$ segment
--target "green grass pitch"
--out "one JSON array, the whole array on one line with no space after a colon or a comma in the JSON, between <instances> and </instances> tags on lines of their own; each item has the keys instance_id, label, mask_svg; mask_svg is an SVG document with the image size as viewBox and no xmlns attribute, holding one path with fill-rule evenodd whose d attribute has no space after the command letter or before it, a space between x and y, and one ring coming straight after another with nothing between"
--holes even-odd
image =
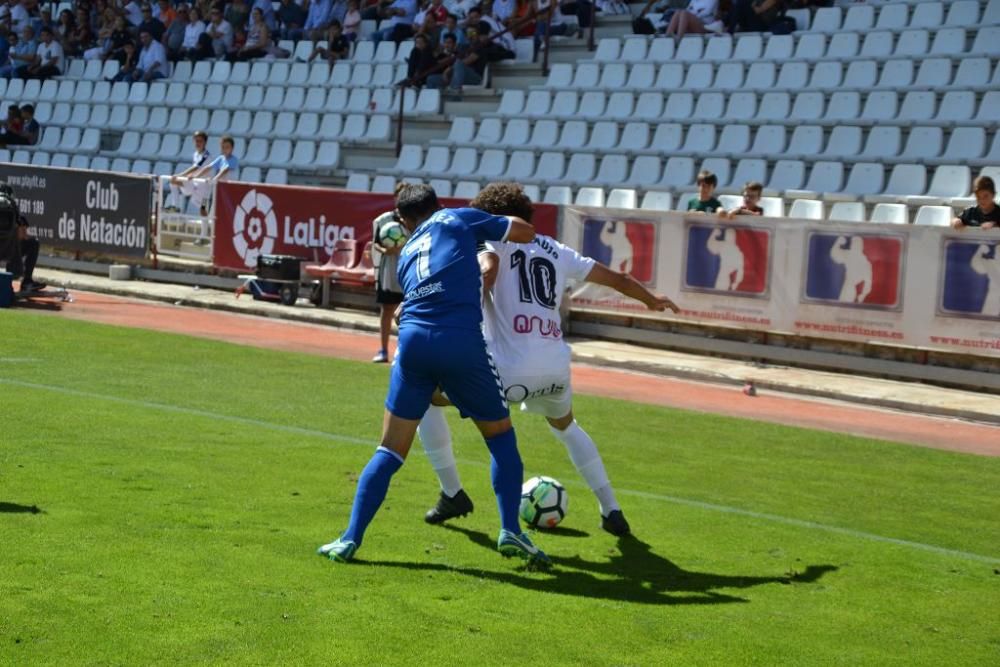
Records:
<instances>
[{"instance_id":1,"label":"green grass pitch","mask_svg":"<svg viewBox=\"0 0 1000 667\"><path fill-rule=\"evenodd\" d=\"M526 472L560 478L570 493L569 516L557 532L536 534L536 541L557 561L554 573L528 573L495 553L497 516L488 476L488 457L471 424L451 419L462 475L477 510L448 528L427 526L421 517L437 496L436 481L417 445L398 476L353 565L337 565L313 554L346 524L356 479L379 435L387 368L7 311L0 319L0 664L514 665L999 665L1000 661L1000 460L584 396L575 401L580 422L595 437L638 539L619 542L599 529L596 503L541 420L515 415Z\"/></svg>"}]
</instances>

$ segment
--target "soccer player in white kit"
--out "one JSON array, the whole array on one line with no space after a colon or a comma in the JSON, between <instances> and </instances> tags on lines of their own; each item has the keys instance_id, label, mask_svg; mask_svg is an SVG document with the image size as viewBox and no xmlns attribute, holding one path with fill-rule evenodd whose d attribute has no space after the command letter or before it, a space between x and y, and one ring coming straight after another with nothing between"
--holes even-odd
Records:
<instances>
[{"instance_id":1,"label":"soccer player in white kit","mask_svg":"<svg viewBox=\"0 0 1000 667\"><path fill-rule=\"evenodd\" d=\"M605 285L644 303L651 311L679 310L670 299L655 295L626 273L616 272L549 237L540 235L530 244L489 243L479 255L484 274L484 327L488 346L504 386L507 403L520 403L523 411L544 415L554 436L564 444L575 467L599 500L603 529L619 537L631 531L617 500L595 443L573 418L570 370L571 352L561 333L560 306L568 281L585 281ZM418 427L420 439L440 482L441 492L437 505L426 513L425 521L434 524L472 512L474 504L462 488L452 450L450 434L442 408L431 405ZM494 183L485 187L469 206L495 214L516 215L530 221L533 205L517 183Z\"/></svg>"}]
</instances>

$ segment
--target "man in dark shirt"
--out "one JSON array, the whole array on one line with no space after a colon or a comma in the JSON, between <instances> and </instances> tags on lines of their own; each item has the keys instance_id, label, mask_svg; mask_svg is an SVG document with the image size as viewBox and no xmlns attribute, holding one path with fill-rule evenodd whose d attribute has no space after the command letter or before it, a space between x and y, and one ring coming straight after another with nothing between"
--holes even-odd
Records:
<instances>
[{"instance_id":1,"label":"man in dark shirt","mask_svg":"<svg viewBox=\"0 0 1000 667\"><path fill-rule=\"evenodd\" d=\"M967 208L952 221L952 227L956 229L962 229L966 227L979 227L983 229L990 229L1000 226L1000 209L995 202L996 194L996 188L993 179L987 176L980 176L973 182L973 191L978 205Z\"/></svg>"},{"instance_id":2,"label":"man in dark shirt","mask_svg":"<svg viewBox=\"0 0 1000 667\"><path fill-rule=\"evenodd\" d=\"M149 5L142 6L142 21L138 27L137 34L144 31L149 32L154 41L160 41L166 29L165 24L152 16L152 11Z\"/></svg>"},{"instance_id":3,"label":"man in dark shirt","mask_svg":"<svg viewBox=\"0 0 1000 667\"><path fill-rule=\"evenodd\" d=\"M292 39L291 35L296 31L300 33L305 23L307 15L305 10L294 0L281 0L281 5L276 14L281 26L281 34L284 39Z\"/></svg>"},{"instance_id":4,"label":"man in dark shirt","mask_svg":"<svg viewBox=\"0 0 1000 667\"><path fill-rule=\"evenodd\" d=\"M33 272L39 254L40 246L39 241L28 234L28 220L23 216L19 216L16 228L16 241L14 253L8 259L7 270L21 279L20 292L27 292L43 290L47 285L33 280Z\"/></svg>"},{"instance_id":5,"label":"man in dark shirt","mask_svg":"<svg viewBox=\"0 0 1000 667\"><path fill-rule=\"evenodd\" d=\"M449 87L455 92L461 92L462 85L477 85L482 83L486 67L489 62L494 62L513 57L509 51L490 38L491 29L489 23L482 21L477 26L469 28L469 45L456 61L452 71Z\"/></svg>"},{"instance_id":6,"label":"man in dark shirt","mask_svg":"<svg viewBox=\"0 0 1000 667\"><path fill-rule=\"evenodd\" d=\"M702 170L697 177L697 183L699 190L699 196L695 198L690 199L687 206L688 211L707 213L715 213L722 210L722 204L713 194L718 182L715 174L707 170Z\"/></svg>"},{"instance_id":7,"label":"man in dark shirt","mask_svg":"<svg viewBox=\"0 0 1000 667\"><path fill-rule=\"evenodd\" d=\"M34 118L34 106L31 104L25 104L21 106L22 125L21 135L25 140L25 145L36 145L40 134L40 125Z\"/></svg>"}]
</instances>

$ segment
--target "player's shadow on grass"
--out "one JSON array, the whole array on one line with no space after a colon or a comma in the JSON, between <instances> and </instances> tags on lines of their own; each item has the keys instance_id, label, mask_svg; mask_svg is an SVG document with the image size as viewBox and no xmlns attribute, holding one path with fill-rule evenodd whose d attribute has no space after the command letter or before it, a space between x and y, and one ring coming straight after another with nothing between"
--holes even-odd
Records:
<instances>
[{"instance_id":1,"label":"player's shadow on grass","mask_svg":"<svg viewBox=\"0 0 1000 667\"><path fill-rule=\"evenodd\" d=\"M464 568L432 563L392 562L368 562L382 566L457 573L514 585L531 590L646 604L687 605L746 603L747 599L722 592L718 589L742 589L769 584L790 584L815 582L826 573L838 569L831 565L808 566L804 572L767 577L718 574L685 570L666 558L654 553L648 544L630 536L619 540L617 553L604 562L587 561L578 557L551 556L556 568L549 575ZM496 549L494 541L485 533L445 524L447 529L462 533L475 543L492 551Z\"/></svg>"},{"instance_id":2,"label":"player's shadow on grass","mask_svg":"<svg viewBox=\"0 0 1000 667\"><path fill-rule=\"evenodd\" d=\"M44 513L44 511L35 505L28 506L15 503L4 502L0 502L0 513L24 513L37 514Z\"/></svg>"}]
</instances>

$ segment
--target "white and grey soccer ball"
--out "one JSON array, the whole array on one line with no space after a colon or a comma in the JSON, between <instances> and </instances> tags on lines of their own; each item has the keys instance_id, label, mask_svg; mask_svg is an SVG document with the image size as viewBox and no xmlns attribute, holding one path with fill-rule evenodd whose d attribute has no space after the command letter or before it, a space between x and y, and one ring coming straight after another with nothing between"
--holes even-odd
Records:
<instances>
[{"instance_id":1,"label":"white and grey soccer ball","mask_svg":"<svg viewBox=\"0 0 1000 667\"><path fill-rule=\"evenodd\" d=\"M519 515L530 526L536 528L554 528L566 517L568 506L568 495L566 490L560 482L553 478L545 476L536 476L523 483Z\"/></svg>"}]
</instances>

